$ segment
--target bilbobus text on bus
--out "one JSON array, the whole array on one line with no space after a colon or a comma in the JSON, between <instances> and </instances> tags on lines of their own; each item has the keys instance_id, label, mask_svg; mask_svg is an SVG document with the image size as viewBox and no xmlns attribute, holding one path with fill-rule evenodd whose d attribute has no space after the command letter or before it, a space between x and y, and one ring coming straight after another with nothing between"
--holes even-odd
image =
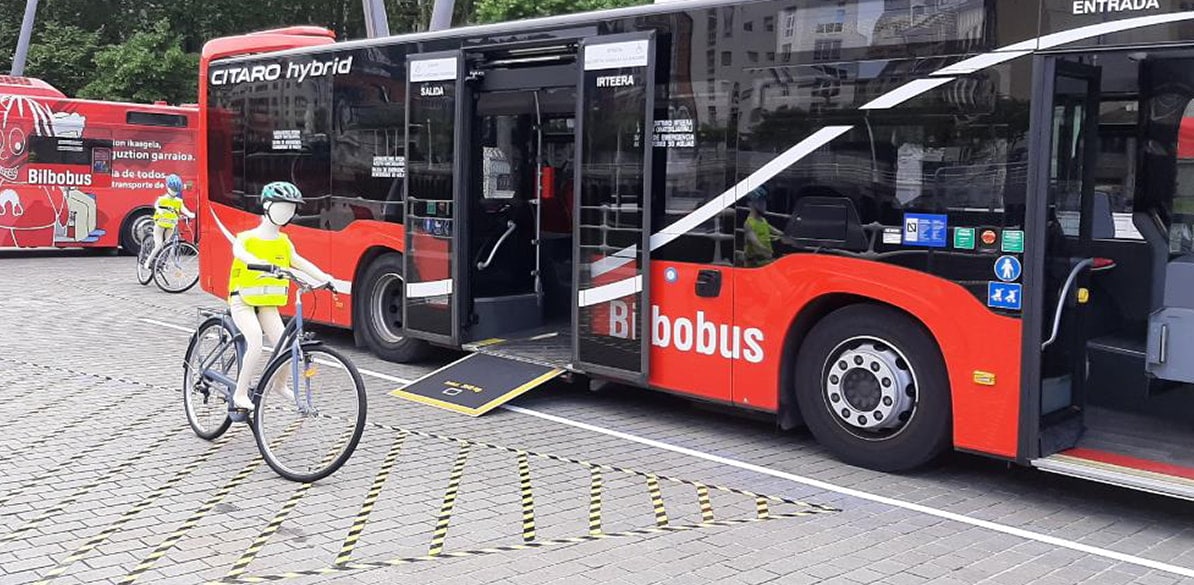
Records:
<instances>
[{"instance_id":1,"label":"bilbobus text on bus","mask_svg":"<svg viewBox=\"0 0 1194 585\"><path fill-rule=\"evenodd\" d=\"M390 360L415 360L428 344L484 351L492 339L523 339L523 359L551 363L582 374L772 413L784 428L804 424L836 457L881 471L913 468L950 448L1183 498L1194 497L1194 454L1185 454L1194 415L1194 14L1176 0L946 0L932 5L890 0L690 1L338 43L323 29L292 29L214 40L205 47L202 84L206 211L202 284L225 296L230 248L226 236L258 222L260 187L273 180L293 181L307 197L289 234L301 251L352 285L352 295L319 303L317 320L355 329L358 341Z\"/></svg>"},{"instance_id":2,"label":"bilbobus text on bus","mask_svg":"<svg viewBox=\"0 0 1194 585\"><path fill-rule=\"evenodd\" d=\"M198 167L195 153L198 113L196 105L174 107L160 103L140 104L71 99L41 79L0 75L0 247L64 247L121 248L136 255L141 236L152 230L153 201L165 191L165 178L176 173L193 188ZM191 189L184 200L193 208L198 199Z\"/></svg>"}]
</instances>

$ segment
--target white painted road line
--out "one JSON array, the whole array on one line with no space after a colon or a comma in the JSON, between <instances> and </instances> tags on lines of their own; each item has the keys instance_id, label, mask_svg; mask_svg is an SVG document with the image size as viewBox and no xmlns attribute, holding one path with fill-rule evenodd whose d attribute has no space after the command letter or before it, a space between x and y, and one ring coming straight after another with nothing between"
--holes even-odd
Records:
<instances>
[{"instance_id":1,"label":"white painted road line","mask_svg":"<svg viewBox=\"0 0 1194 585\"><path fill-rule=\"evenodd\" d=\"M630 434L518 406L502 405L505 410L621 439L627 441L773 477L823 490L932 516L1021 538L1129 564L1182 576L1194 578L1194 569L1153 560L1108 549L964 515L855 489L803 476ZM397 383L408 384L412 381L360 368L362 374ZM191 328L140 317L143 322L191 333Z\"/></svg>"},{"instance_id":2,"label":"white painted road line","mask_svg":"<svg viewBox=\"0 0 1194 585\"><path fill-rule=\"evenodd\" d=\"M883 496L753 464L589 424L521 407L506 405L504 409L644 445L685 455L793 482L823 490L925 514L1026 539L1130 564L1188 577L1194 577L1194 569L1153 560L1035 532L914 503Z\"/></svg>"}]
</instances>

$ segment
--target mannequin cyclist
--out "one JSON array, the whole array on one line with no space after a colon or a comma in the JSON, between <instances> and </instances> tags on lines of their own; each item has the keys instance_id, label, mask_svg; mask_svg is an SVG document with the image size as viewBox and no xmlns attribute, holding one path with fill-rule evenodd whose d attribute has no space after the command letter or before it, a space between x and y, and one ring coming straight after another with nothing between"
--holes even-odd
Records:
<instances>
[{"instance_id":1,"label":"mannequin cyclist","mask_svg":"<svg viewBox=\"0 0 1194 585\"><path fill-rule=\"evenodd\" d=\"M278 308L287 305L289 298L289 280L264 272L250 269L247 265L264 264L299 272L313 283L332 284L333 278L309 261L298 255L288 237L279 229L292 220L303 198L299 189L291 183L279 181L267 184L260 193L263 206L262 220L258 226L237 235L232 247L233 259L229 280L229 306L232 319L245 338L246 350L238 376L233 400L235 409L249 411L254 408L249 393L250 382L262 359L263 333L272 345L277 343L285 329ZM291 399L282 379L268 390Z\"/></svg>"},{"instance_id":2,"label":"mannequin cyclist","mask_svg":"<svg viewBox=\"0 0 1194 585\"><path fill-rule=\"evenodd\" d=\"M176 174L170 174L166 180L167 192L156 199L154 205L152 242L153 246L150 253L146 258L144 266L148 269L153 266L153 262L162 248L165 241L173 236L173 232L177 227L180 214L192 219L196 216L188 209L182 199L183 183L180 177Z\"/></svg>"}]
</instances>

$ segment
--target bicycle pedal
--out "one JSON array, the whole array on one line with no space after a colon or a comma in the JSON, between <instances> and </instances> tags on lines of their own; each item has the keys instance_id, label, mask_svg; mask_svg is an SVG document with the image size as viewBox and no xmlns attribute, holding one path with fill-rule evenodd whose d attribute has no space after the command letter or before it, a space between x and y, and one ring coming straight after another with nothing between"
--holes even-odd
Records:
<instances>
[{"instance_id":1,"label":"bicycle pedal","mask_svg":"<svg viewBox=\"0 0 1194 585\"><path fill-rule=\"evenodd\" d=\"M229 419L233 422L247 422L249 417L249 411L244 410L240 409L228 410L228 415Z\"/></svg>"}]
</instances>

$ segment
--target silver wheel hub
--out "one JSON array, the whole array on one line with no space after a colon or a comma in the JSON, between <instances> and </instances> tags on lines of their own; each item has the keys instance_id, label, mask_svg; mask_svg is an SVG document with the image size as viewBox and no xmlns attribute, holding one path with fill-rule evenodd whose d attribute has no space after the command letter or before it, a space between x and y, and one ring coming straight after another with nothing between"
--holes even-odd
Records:
<instances>
[{"instance_id":1,"label":"silver wheel hub","mask_svg":"<svg viewBox=\"0 0 1194 585\"><path fill-rule=\"evenodd\" d=\"M372 298L370 304L375 331L388 343L395 343L400 341L404 338L400 333L402 326L401 305L403 281L399 275L392 273L388 273L381 276L373 290Z\"/></svg>"},{"instance_id":2,"label":"silver wheel hub","mask_svg":"<svg viewBox=\"0 0 1194 585\"><path fill-rule=\"evenodd\" d=\"M915 405L916 392L915 377L906 360L889 345L870 339L852 344L848 342L835 351L826 365L823 383L827 408L846 426L861 430L876 431L901 427L910 417Z\"/></svg>"}]
</instances>

